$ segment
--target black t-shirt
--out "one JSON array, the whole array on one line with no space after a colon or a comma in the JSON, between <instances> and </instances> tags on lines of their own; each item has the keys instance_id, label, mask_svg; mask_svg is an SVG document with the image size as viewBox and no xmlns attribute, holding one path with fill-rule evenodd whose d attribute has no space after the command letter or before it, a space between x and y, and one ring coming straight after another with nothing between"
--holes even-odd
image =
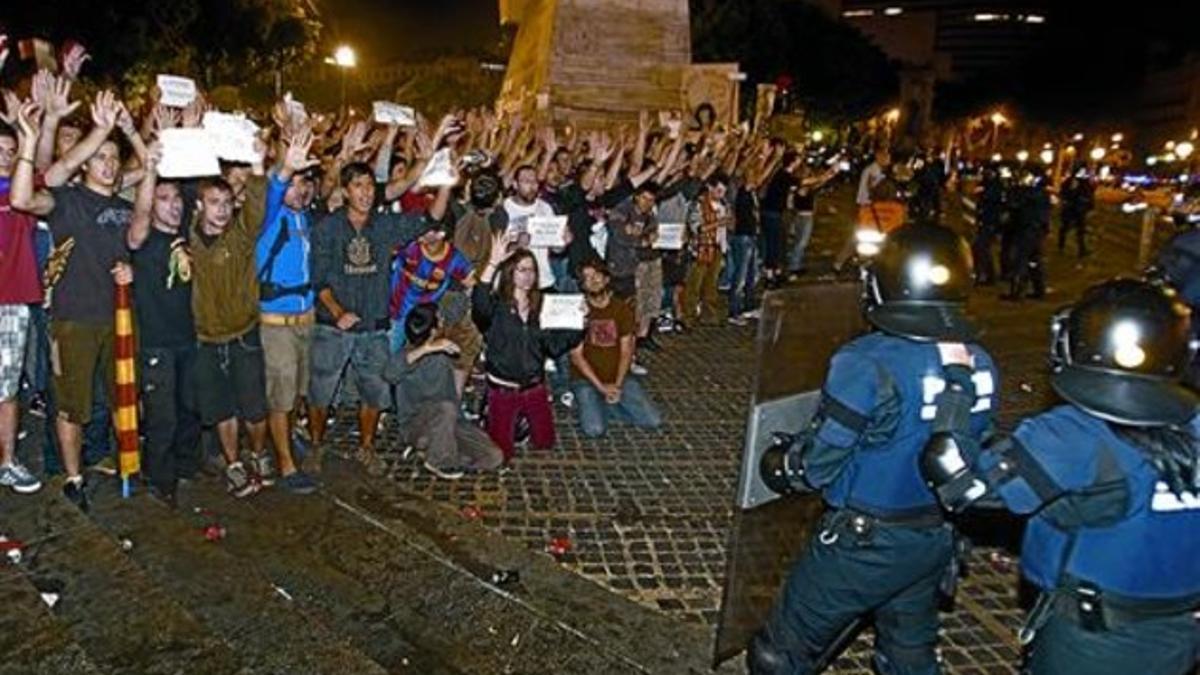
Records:
<instances>
[{"instance_id":1,"label":"black t-shirt","mask_svg":"<svg viewBox=\"0 0 1200 675\"><path fill-rule=\"evenodd\" d=\"M803 213L812 213L815 209L815 190L800 187L795 194L793 205L796 210Z\"/></svg>"},{"instance_id":2,"label":"black t-shirt","mask_svg":"<svg viewBox=\"0 0 1200 675\"><path fill-rule=\"evenodd\" d=\"M768 184L766 191L761 203L761 210L771 212L780 213L787 209L788 201L790 195L797 185L796 179L787 171L779 170Z\"/></svg>"},{"instance_id":3,"label":"black t-shirt","mask_svg":"<svg viewBox=\"0 0 1200 675\"><path fill-rule=\"evenodd\" d=\"M757 196L752 189L743 186L738 192L734 202L735 220L734 235L739 236L756 236L758 231L759 207Z\"/></svg>"},{"instance_id":4,"label":"black t-shirt","mask_svg":"<svg viewBox=\"0 0 1200 675\"><path fill-rule=\"evenodd\" d=\"M55 206L48 219L55 246L60 247L67 239L73 239L74 245L62 276L54 288L51 310L54 319L91 323L108 324L114 322L114 283L111 271L117 262L128 260L126 236L132 213L131 203L119 197L99 194L80 184L52 188Z\"/></svg>"},{"instance_id":5,"label":"black t-shirt","mask_svg":"<svg viewBox=\"0 0 1200 675\"><path fill-rule=\"evenodd\" d=\"M192 291L191 278L191 264L185 236L169 234L153 228L141 248L134 251L132 257L134 272L134 308L137 319L139 343L144 348L168 348L183 347L196 341L191 302Z\"/></svg>"}]
</instances>

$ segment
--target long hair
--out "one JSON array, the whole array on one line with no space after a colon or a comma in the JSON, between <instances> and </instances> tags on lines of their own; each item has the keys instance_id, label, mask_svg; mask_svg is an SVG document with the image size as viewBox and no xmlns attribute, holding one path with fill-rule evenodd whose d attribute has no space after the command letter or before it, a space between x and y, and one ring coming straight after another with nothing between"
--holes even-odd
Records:
<instances>
[{"instance_id":1,"label":"long hair","mask_svg":"<svg viewBox=\"0 0 1200 675\"><path fill-rule=\"evenodd\" d=\"M529 292L529 300L531 316L537 316L541 312L542 296L539 285L537 262L532 252L527 249L518 249L499 266L498 275L497 295L501 303L511 308L516 309L514 277L517 265L524 260L530 260L534 266L534 283Z\"/></svg>"},{"instance_id":2,"label":"long hair","mask_svg":"<svg viewBox=\"0 0 1200 675\"><path fill-rule=\"evenodd\" d=\"M1140 450L1172 492L1178 496L1182 493L1200 491L1200 439L1187 428L1162 426L1156 427L1138 427L1109 424L1116 434Z\"/></svg>"}]
</instances>

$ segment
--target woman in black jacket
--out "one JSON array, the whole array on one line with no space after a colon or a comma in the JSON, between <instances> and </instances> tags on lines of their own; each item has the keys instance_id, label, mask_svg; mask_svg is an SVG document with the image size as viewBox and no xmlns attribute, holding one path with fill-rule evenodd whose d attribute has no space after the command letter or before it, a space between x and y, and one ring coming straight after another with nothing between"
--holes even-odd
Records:
<instances>
[{"instance_id":1,"label":"woman in black jacket","mask_svg":"<svg viewBox=\"0 0 1200 675\"><path fill-rule=\"evenodd\" d=\"M580 341L582 335L576 331L542 330L539 324L542 300L536 261L532 253L526 249L508 250L514 239L511 234L497 236L494 240L489 261L472 291L473 318L485 338L486 372L488 383L488 433L503 452L506 462L513 458L516 423L522 414L529 420L531 442L535 448L548 449L554 445L556 438L548 389L545 380L544 360L564 355Z\"/></svg>"}]
</instances>

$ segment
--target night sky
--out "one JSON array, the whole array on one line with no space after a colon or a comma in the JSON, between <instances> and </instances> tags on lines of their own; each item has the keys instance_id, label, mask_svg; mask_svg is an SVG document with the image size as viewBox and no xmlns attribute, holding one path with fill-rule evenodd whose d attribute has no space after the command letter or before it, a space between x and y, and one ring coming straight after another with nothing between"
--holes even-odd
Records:
<instances>
[{"instance_id":1,"label":"night sky","mask_svg":"<svg viewBox=\"0 0 1200 675\"><path fill-rule=\"evenodd\" d=\"M501 34L496 0L324 0L319 3L332 42L346 42L354 45L365 64L387 63L400 59L426 56L440 52L476 54L494 51Z\"/></svg>"}]
</instances>

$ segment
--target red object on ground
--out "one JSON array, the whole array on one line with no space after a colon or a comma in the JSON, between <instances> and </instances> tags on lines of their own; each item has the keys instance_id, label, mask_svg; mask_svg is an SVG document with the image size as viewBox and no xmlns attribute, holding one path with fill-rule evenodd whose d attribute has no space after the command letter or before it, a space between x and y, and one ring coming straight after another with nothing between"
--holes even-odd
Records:
<instances>
[{"instance_id":1,"label":"red object on ground","mask_svg":"<svg viewBox=\"0 0 1200 675\"><path fill-rule=\"evenodd\" d=\"M478 520L482 518L483 514L481 509L473 505L464 506L461 512L462 516L470 520Z\"/></svg>"},{"instance_id":2,"label":"red object on ground","mask_svg":"<svg viewBox=\"0 0 1200 675\"><path fill-rule=\"evenodd\" d=\"M556 537L550 541L547 547L548 552L557 557L565 554L572 549L572 543L570 539L566 537Z\"/></svg>"}]
</instances>

